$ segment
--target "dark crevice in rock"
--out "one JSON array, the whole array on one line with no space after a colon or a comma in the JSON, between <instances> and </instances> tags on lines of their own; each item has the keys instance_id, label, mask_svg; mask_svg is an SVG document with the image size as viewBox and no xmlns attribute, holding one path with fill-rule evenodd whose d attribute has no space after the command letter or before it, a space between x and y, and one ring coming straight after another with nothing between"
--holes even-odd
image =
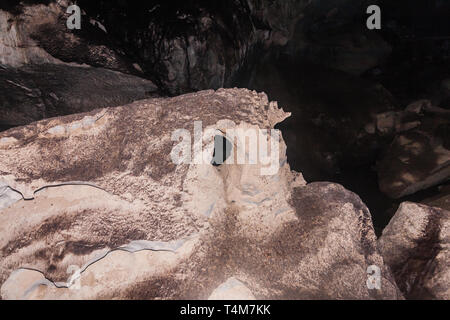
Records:
<instances>
[{"instance_id":1,"label":"dark crevice in rock","mask_svg":"<svg viewBox=\"0 0 450 320\"><path fill-rule=\"evenodd\" d=\"M232 149L232 145L230 141L224 137L220 135L216 135L214 138L214 145L213 158L211 162L212 165L217 167L225 163L225 162L229 157L231 155Z\"/></svg>"}]
</instances>

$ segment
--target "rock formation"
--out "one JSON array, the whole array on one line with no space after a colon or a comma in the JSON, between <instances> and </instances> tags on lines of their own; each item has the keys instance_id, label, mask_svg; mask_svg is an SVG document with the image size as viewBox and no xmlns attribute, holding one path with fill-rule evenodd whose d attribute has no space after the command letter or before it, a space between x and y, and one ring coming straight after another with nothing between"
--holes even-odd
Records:
<instances>
[{"instance_id":1,"label":"rock formation","mask_svg":"<svg viewBox=\"0 0 450 320\"><path fill-rule=\"evenodd\" d=\"M38 4L20 6L8 11L0 10L1 29L0 34L0 63L13 66L20 66L27 63L57 62L72 62L111 69L126 73L141 74L152 80L167 94L174 95L200 90L232 86L245 63L260 60L259 48L271 49L289 46L289 52L296 57L305 57L317 63L358 75L380 63L390 53L390 47L381 39L352 23L364 10L367 0L358 0L349 5L346 1L321 2L281 0L272 1L260 0L214 2L189 0L176 3L149 1L124 5L122 1L94 1L82 0L77 3L84 10L81 30L67 30L65 23L69 15L65 11L69 2L65 1L33 1ZM328 34L328 39L318 40L323 34ZM325 62L328 57L336 61L331 64ZM336 29L333 35L329 34L329 29ZM344 19L345 24L340 23L338 19ZM351 43L351 49L344 49ZM343 10L336 9L345 6Z\"/></svg>"},{"instance_id":2,"label":"rock formation","mask_svg":"<svg viewBox=\"0 0 450 320\"><path fill-rule=\"evenodd\" d=\"M397 299L402 297L378 250L369 211L356 195L333 183L314 183L307 185L300 174L290 170L286 160L286 149L283 139L279 140L279 170L273 175L261 175L262 163L210 165L215 146L210 139L201 139L206 160L204 164L173 164L170 155L175 143L171 137L176 128L193 131L194 121L201 120L204 128L220 134L233 127L247 129L270 129L288 116L263 94L243 89L221 89L217 91L204 91L172 98L158 98L139 101L123 107L100 109L86 113L51 119L8 130L0 134L1 224L1 295L3 299L96 298L165 298L219 299L233 288L247 297L281 299ZM367 268L374 265L381 269L381 289L369 289Z\"/></svg>"},{"instance_id":3,"label":"rock formation","mask_svg":"<svg viewBox=\"0 0 450 320\"><path fill-rule=\"evenodd\" d=\"M450 211L409 202L404 202L400 207L378 241L380 250L387 264L391 267L398 285L408 299L439 299L448 300L450 296L450 272L448 266L450 255L449 247Z\"/></svg>"},{"instance_id":4,"label":"rock formation","mask_svg":"<svg viewBox=\"0 0 450 320\"><path fill-rule=\"evenodd\" d=\"M125 2L121 0L75 1L81 9L81 30L66 27L68 0L10 0L0 2L0 259L0 299L294 299L448 299L448 218L450 206L450 76L447 69L450 55L445 1L334 0L330 1L290 0L165 1ZM368 4L382 6L382 30L368 30L365 23Z\"/></svg>"},{"instance_id":5,"label":"rock formation","mask_svg":"<svg viewBox=\"0 0 450 320\"><path fill-rule=\"evenodd\" d=\"M429 100L421 100L409 105L404 112L392 113L390 117L384 117L383 128L388 132L398 132L392 143L385 151L378 165L379 183L381 191L394 198L399 198L447 181L450 177L450 111L433 106Z\"/></svg>"},{"instance_id":6,"label":"rock formation","mask_svg":"<svg viewBox=\"0 0 450 320\"><path fill-rule=\"evenodd\" d=\"M89 19L84 19L82 30L68 30L66 24L69 14L66 13L66 9L69 5L69 1L64 0L56 2L50 1L46 4L37 4L20 6L19 12L9 12L0 9L0 64L13 67L18 67L30 64L55 63L59 64L68 63L86 64L96 67L102 67L127 73L141 74L131 61L121 54L119 49L115 47L105 31L101 29Z\"/></svg>"},{"instance_id":7,"label":"rock formation","mask_svg":"<svg viewBox=\"0 0 450 320\"><path fill-rule=\"evenodd\" d=\"M39 120L58 116L90 111L96 108L122 105L134 101L158 95L158 89L151 81L134 76L106 69L77 66L70 66L58 64L39 64L13 68L0 66L0 89L2 93L0 97L0 104L2 108L0 115L0 131L11 127L24 125Z\"/></svg>"}]
</instances>

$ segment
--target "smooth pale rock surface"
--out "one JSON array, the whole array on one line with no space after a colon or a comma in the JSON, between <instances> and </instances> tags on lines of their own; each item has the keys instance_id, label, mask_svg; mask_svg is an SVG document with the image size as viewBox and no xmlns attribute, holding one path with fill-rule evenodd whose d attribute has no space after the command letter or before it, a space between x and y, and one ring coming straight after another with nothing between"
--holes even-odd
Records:
<instances>
[{"instance_id":1,"label":"smooth pale rock surface","mask_svg":"<svg viewBox=\"0 0 450 320\"><path fill-rule=\"evenodd\" d=\"M8 207L14 203L22 199L22 195L19 193L13 190L5 183L0 180L0 209L6 208Z\"/></svg>"},{"instance_id":2,"label":"smooth pale rock surface","mask_svg":"<svg viewBox=\"0 0 450 320\"><path fill-rule=\"evenodd\" d=\"M175 266L183 259L187 258L191 253L195 240L182 241L174 247L169 243L165 245L161 242L159 245L155 243L147 242L147 245L139 246L123 246L116 250L104 252L82 266L74 265L69 265L66 270L68 280L64 282L58 282L54 283L45 278L41 272L23 268L13 272L11 276L3 285L1 289L2 299L81 299L114 298L118 292L127 290L135 284L148 279L158 279L173 271Z\"/></svg>"},{"instance_id":3,"label":"smooth pale rock surface","mask_svg":"<svg viewBox=\"0 0 450 320\"><path fill-rule=\"evenodd\" d=\"M255 300L255 298L249 289L240 281L233 277L228 279L225 283L221 284L218 288L216 288L208 299L209 300Z\"/></svg>"},{"instance_id":4,"label":"smooth pale rock surface","mask_svg":"<svg viewBox=\"0 0 450 320\"><path fill-rule=\"evenodd\" d=\"M378 241L379 247L386 263L390 266L399 287L407 298L416 299L439 299L448 300L450 296L450 272L448 266L448 262L450 258L450 211L409 202L403 202Z\"/></svg>"},{"instance_id":5,"label":"smooth pale rock surface","mask_svg":"<svg viewBox=\"0 0 450 320\"><path fill-rule=\"evenodd\" d=\"M227 128L270 129L289 116L264 94L242 89L222 89L194 93L172 98L158 98L139 101L126 106L96 110L87 113L45 120L0 133L0 139L7 142L0 145L0 180L11 189L21 194L24 198L0 210L1 295L3 299L52 299L56 298L91 299L103 298L188 299L206 299L217 294L216 290L230 278L239 279L256 299L397 299L402 297L376 246L376 239L368 209L356 195L335 184L325 183L306 184L301 174L291 171L286 158L286 147L280 135L278 154L279 170L270 175L261 175L264 164L235 164L211 165L214 145L213 137L201 139L206 163L174 165L170 157L171 151L178 142L171 139L175 129L186 129L193 136L194 121L202 120L203 128L226 136ZM380 290L367 289L367 267L375 264L382 270ZM276 141L274 136L266 135L267 143Z\"/></svg>"}]
</instances>

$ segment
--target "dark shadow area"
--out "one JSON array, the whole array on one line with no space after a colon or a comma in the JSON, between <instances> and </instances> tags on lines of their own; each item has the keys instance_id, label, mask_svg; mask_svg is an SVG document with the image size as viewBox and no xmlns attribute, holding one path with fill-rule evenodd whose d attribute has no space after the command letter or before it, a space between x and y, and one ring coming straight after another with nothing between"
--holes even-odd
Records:
<instances>
[{"instance_id":1,"label":"dark shadow area","mask_svg":"<svg viewBox=\"0 0 450 320\"><path fill-rule=\"evenodd\" d=\"M217 167L223 164L229 157L231 153L232 149L232 145L230 141L223 136L217 134L214 138L214 145L213 158L211 164L216 167Z\"/></svg>"},{"instance_id":2,"label":"dark shadow area","mask_svg":"<svg viewBox=\"0 0 450 320\"><path fill-rule=\"evenodd\" d=\"M371 34L364 30L366 16L327 18L310 22L308 16L298 24L293 42L284 47L268 52L260 47L257 58L248 60L238 81L239 86L266 92L271 100L276 100L285 111L292 112L292 116L276 126L282 131L287 147L288 161L292 169L301 172L308 182L321 181L337 182L359 195L371 211L376 232L379 236L402 201L425 202L429 199L442 195L442 184L399 199L393 199L380 191L378 166L397 133L381 134L376 127L377 115L392 112L402 112L407 105L419 99L430 99L433 105L449 109L448 99L442 92L441 82L450 77L450 4L444 1L421 1L413 2L407 1L380 1L383 19L381 31L372 31L388 48L389 54L360 74L350 74L357 68L379 54L377 44L371 49L369 41ZM441 141L443 147L449 149L445 139L448 135L448 124L443 124L435 129L429 129L433 137L430 141ZM443 116L430 115L424 122L439 123ZM436 159L430 150L428 159L419 160L435 164ZM375 129L366 129L369 123L375 123ZM400 149L392 158L401 157L402 153ZM369 49L361 51L366 44Z\"/></svg>"}]
</instances>

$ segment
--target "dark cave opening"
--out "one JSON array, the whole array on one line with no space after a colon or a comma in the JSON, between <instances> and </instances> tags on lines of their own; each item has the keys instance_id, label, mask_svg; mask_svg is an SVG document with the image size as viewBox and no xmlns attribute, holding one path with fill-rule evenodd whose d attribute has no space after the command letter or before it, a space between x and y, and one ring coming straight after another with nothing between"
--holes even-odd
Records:
<instances>
[{"instance_id":1,"label":"dark cave opening","mask_svg":"<svg viewBox=\"0 0 450 320\"><path fill-rule=\"evenodd\" d=\"M342 82L339 88L330 89L329 83L347 76L343 74L306 63L289 63L282 59L282 70L295 77L299 86L291 89L295 94L286 94L285 89L292 78L281 85L282 89L278 91L273 85L265 88L271 100L275 100L287 111L292 112L292 116L276 126L282 133L287 146L287 156L291 169L301 172L307 182L326 181L335 182L341 184L358 195L368 207L372 214L375 231L379 235L390 220L401 201L393 200L381 192L378 185L378 177L375 167L377 159L383 147L389 144L389 139L382 139L378 141L368 138L363 141L354 141L354 130L348 130L354 119L364 119L366 114L358 109L359 103L365 102L368 109L376 107L372 102L373 94L366 96L359 82L353 79ZM295 65L300 65L303 79L299 79L300 72L296 72ZM301 87L306 88L302 93L295 92ZM261 91L263 86L256 89ZM302 107L297 107L300 102Z\"/></svg>"},{"instance_id":2,"label":"dark cave opening","mask_svg":"<svg viewBox=\"0 0 450 320\"><path fill-rule=\"evenodd\" d=\"M290 58L277 55L275 59L270 58L264 62L264 69L271 64L276 67L269 67L268 78L255 76L254 83L249 88L267 92L271 100L276 100L287 111L292 112L292 116L275 127L281 130L287 146L288 161L292 169L301 172L308 182L327 181L339 183L359 195L371 212L376 234L380 235L395 213L400 204L405 201L422 202L448 193L448 182L396 199L389 197L380 190L376 165L384 150L392 141L392 137L367 138L360 141L352 140L352 132L347 132L353 121L363 118L372 108L376 108L372 95L361 86L360 80L319 66L314 67L308 62L288 62ZM439 66L431 64L435 72L424 74L420 68L414 74L406 73L407 82L403 76L399 81L399 76L395 71L384 78L383 85L399 95L389 97L394 109L399 109L415 99L429 97L432 90L422 85L429 78L436 82L436 74L440 78L444 78L450 74L442 71ZM329 90L332 86L330 79L337 79L337 90ZM341 124L329 130L329 123L335 120ZM266 80L276 73L276 84ZM448 108L445 100L437 103L442 107ZM364 104L363 113L359 113L358 108ZM362 79L374 80L369 75ZM348 114L349 119L338 119ZM302 108L298 107L298 103L303 103ZM295 92L304 89L303 93ZM392 59L389 63L396 64ZM408 86L402 86L406 81ZM292 87L289 83L296 83ZM418 84L422 84L419 91ZM391 87L390 82L395 83Z\"/></svg>"},{"instance_id":3,"label":"dark cave opening","mask_svg":"<svg viewBox=\"0 0 450 320\"><path fill-rule=\"evenodd\" d=\"M216 135L214 138L214 144L213 157L211 163L213 166L217 167L225 163L226 160L230 157L232 150L232 145L230 141L228 139L221 135Z\"/></svg>"},{"instance_id":4,"label":"dark cave opening","mask_svg":"<svg viewBox=\"0 0 450 320\"><path fill-rule=\"evenodd\" d=\"M429 99L439 108L450 109L449 98L440 92L440 84L450 76L449 60L450 46L450 26L448 22L449 5L442 2L435 3L420 1L415 3L380 1L384 10L382 30L376 32L391 48L391 53L363 73L355 76L337 69L327 61L335 56L324 54L325 61L318 61L316 57L294 54L296 47L292 44L284 48L276 48L270 52L261 48L257 49L256 58L248 60L237 82L241 86L267 93L270 100L275 100L287 111L292 112L291 117L277 125L286 141L288 161L292 169L301 172L308 182L321 181L337 182L359 195L371 211L376 233L379 237L402 201L428 202L448 195L448 180L439 184L400 198L393 198L380 190L377 164L396 136L379 134L363 136L357 131L378 112L388 111L399 112L415 100ZM343 19L330 26L316 22L306 29L304 38L315 43L307 37L326 37L325 33L367 33L354 25L354 21L363 17L358 17L351 19ZM444 137L442 145L446 148L449 139ZM358 59L365 59L364 55L355 57L355 65ZM438 130L445 131L446 125ZM376 53L368 51L367 56Z\"/></svg>"}]
</instances>

